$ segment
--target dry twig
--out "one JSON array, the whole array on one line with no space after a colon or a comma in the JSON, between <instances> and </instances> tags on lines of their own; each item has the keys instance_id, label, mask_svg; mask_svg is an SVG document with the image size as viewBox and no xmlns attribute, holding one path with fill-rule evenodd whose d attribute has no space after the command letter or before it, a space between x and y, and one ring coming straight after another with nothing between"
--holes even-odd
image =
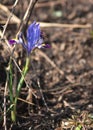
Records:
<instances>
[{"instance_id":1,"label":"dry twig","mask_svg":"<svg viewBox=\"0 0 93 130\"><path fill-rule=\"evenodd\" d=\"M13 15L14 10L19 0L16 0L12 8L12 10L7 20L5 26L4 24L4 29L2 33L2 39L3 39L5 32L7 28L8 24L9 23L11 18Z\"/></svg>"},{"instance_id":2,"label":"dry twig","mask_svg":"<svg viewBox=\"0 0 93 130\"><path fill-rule=\"evenodd\" d=\"M7 84L8 86L7 82L8 82L7 80L5 85L4 92L4 120L3 125L5 130L7 130L6 117L6 101L7 89Z\"/></svg>"},{"instance_id":3,"label":"dry twig","mask_svg":"<svg viewBox=\"0 0 93 130\"><path fill-rule=\"evenodd\" d=\"M24 32L23 33L25 32L30 18L32 14L33 9L38 0L35 0L33 3L33 0L30 0L30 2L25 14L22 20L21 21L18 33L17 32L17 36L20 32Z\"/></svg>"},{"instance_id":4,"label":"dry twig","mask_svg":"<svg viewBox=\"0 0 93 130\"><path fill-rule=\"evenodd\" d=\"M12 15L9 21L8 24L14 23L13 24L20 24L20 19L16 16L13 13L14 11L12 12L9 11L9 9L5 5L0 4L0 10L2 10L3 13L6 14L7 17L8 17L9 20L10 15ZM4 20L3 21L0 21L0 24L6 24L6 20L5 21ZM14 7L15 7L15 6ZM13 7L12 7L13 8ZM11 14L12 13L12 14Z\"/></svg>"},{"instance_id":5,"label":"dry twig","mask_svg":"<svg viewBox=\"0 0 93 130\"><path fill-rule=\"evenodd\" d=\"M40 26L43 27L44 27L48 28L49 26L49 28L52 27L66 28L86 28L84 29L88 28L91 28L93 26L90 24L83 25L79 24L66 24L56 23L52 23L40 22Z\"/></svg>"}]
</instances>

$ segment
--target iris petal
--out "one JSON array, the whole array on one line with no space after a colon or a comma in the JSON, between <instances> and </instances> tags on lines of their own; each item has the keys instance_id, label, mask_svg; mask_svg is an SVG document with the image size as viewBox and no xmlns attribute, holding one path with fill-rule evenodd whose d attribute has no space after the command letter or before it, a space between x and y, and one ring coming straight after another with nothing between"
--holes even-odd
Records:
<instances>
[{"instance_id":1,"label":"iris petal","mask_svg":"<svg viewBox=\"0 0 93 130\"><path fill-rule=\"evenodd\" d=\"M9 44L12 45L16 44L16 40L12 39L10 41L9 39Z\"/></svg>"},{"instance_id":2,"label":"iris petal","mask_svg":"<svg viewBox=\"0 0 93 130\"><path fill-rule=\"evenodd\" d=\"M30 51L36 47L37 46L38 46L38 41L39 41L41 33L40 35L40 25L35 22L34 22L28 27L27 34L28 48L29 52ZM36 44L37 44L37 45L36 45Z\"/></svg>"},{"instance_id":3,"label":"iris petal","mask_svg":"<svg viewBox=\"0 0 93 130\"><path fill-rule=\"evenodd\" d=\"M45 44L44 48L50 48L51 46L49 44Z\"/></svg>"},{"instance_id":4,"label":"iris petal","mask_svg":"<svg viewBox=\"0 0 93 130\"><path fill-rule=\"evenodd\" d=\"M22 34L21 32L18 36L18 40L13 40L15 39L9 40L9 43L12 45L18 43L18 44L22 44L22 45L26 50L28 53L29 55L30 53L30 52L36 48L50 48L50 45L48 44L43 44L44 41L43 40L42 33L41 35L40 25L34 21L32 24L30 24L27 30L27 43L24 43L24 40L22 39L24 39Z\"/></svg>"}]
</instances>

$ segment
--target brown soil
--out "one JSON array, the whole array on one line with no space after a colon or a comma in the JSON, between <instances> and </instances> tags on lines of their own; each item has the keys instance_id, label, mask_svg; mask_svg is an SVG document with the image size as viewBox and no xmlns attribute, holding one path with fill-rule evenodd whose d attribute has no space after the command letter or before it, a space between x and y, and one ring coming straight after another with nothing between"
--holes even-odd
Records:
<instances>
[{"instance_id":1,"label":"brown soil","mask_svg":"<svg viewBox=\"0 0 93 130\"><path fill-rule=\"evenodd\" d=\"M56 23L67 24L72 24L72 27L52 27L52 23L50 27L42 28L42 29L46 36L45 42L50 44L52 48L48 49L36 50L34 54L31 57L31 66L27 75L26 78L27 83L29 83L29 86L33 91L37 98L33 95L31 95L31 91L27 88L25 82L21 92L20 98L26 100L27 98L30 102L35 104L34 106L19 100L17 110L17 124L12 124L10 118L10 112L7 113L7 126L9 130L10 126L12 130L66 130L75 129L82 121L82 130L92 130L93 128L93 84L93 38L92 34L93 14L93 0L64 0L62 3L62 0L58 0L59 2L53 0L47 1L49 0L39 0L39 1L33 11L31 18L31 22L34 20L42 22ZM3 97L6 78L5 68L8 64L10 54L8 54L6 46L0 44L0 113L4 112L3 111L3 101L4 97ZM15 10L15 15L21 19L24 14L29 2L28 0L23 3L23 1L20 1ZM7 39L13 38L18 30L17 26L14 24L9 24L7 29L6 34ZM25 59L25 51L18 47L17 54L16 58L19 63L20 61L21 67ZM13 4L12 1L8 2L7 0L3 0L1 3L5 5L10 11ZM73 28L74 24L82 24L88 26L85 24L91 25L91 28L88 27L84 28L80 27L76 28ZM3 120L0 120L1 130L3 130ZM9 108L9 95L7 95L7 105ZM2 12L2 16L0 19L5 19L5 18ZM40 89L39 87L38 80L40 84ZM43 94L44 100L42 97Z\"/></svg>"}]
</instances>

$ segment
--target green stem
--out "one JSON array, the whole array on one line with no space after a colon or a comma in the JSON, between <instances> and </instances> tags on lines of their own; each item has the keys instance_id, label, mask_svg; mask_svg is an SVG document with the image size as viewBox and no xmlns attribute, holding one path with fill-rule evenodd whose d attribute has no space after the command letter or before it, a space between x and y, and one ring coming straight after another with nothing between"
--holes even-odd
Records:
<instances>
[{"instance_id":1,"label":"green stem","mask_svg":"<svg viewBox=\"0 0 93 130\"><path fill-rule=\"evenodd\" d=\"M30 58L28 56L26 59L26 63L24 68L22 72L22 76L18 84L17 90L16 93L16 97L19 97L20 91L24 81L24 79L28 71Z\"/></svg>"},{"instance_id":2,"label":"green stem","mask_svg":"<svg viewBox=\"0 0 93 130\"><path fill-rule=\"evenodd\" d=\"M13 103L13 92L12 87L13 83L13 79L12 66L12 59L10 57L10 60L8 70L10 72L7 72L7 77L9 80L8 79L9 83L9 92L11 104Z\"/></svg>"},{"instance_id":3,"label":"green stem","mask_svg":"<svg viewBox=\"0 0 93 130\"><path fill-rule=\"evenodd\" d=\"M13 120L15 123L16 119L16 111L17 101L21 90L22 84L23 86L24 79L28 71L29 66L29 62L30 60L28 56L26 59L26 63L24 68L22 72L22 75L18 84L16 92L16 96L14 102L14 108L12 112Z\"/></svg>"},{"instance_id":4,"label":"green stem","mask_svg":"<svg viewBox=\"0 0 93 130\"><path fill-rule=\"evenodd\" d=\"M13 89L12 86L13 88L13 74L12 70L13 72L12 68L13 70L12 63L12 58L10 57L9 65L8 66L6 70L7 75L7 79L9 86L9 90L10 102L12 106L14 103ZM11 116L12 122L14 119L12 115L12 113L14 106L11 111Z\"/></svg>"}]
</instances>

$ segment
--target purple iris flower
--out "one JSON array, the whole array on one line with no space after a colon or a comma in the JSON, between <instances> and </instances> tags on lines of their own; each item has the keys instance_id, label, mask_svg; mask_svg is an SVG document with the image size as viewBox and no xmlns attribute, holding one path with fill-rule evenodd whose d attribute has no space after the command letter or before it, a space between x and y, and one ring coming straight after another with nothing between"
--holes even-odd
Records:
<instances>
[{"instance_id":1,"label":"purple iris flower","mask_svg":"<svg viewBox=\"0 0 93 130\"><path fill-rule=\"evenodd\" d=\"M11 45L15 44L19 43L17 44L22 44L25 49L27 50L28 54L36 48L48 48L51 46L48 44L44 44L43 37L41 33L40 26L38 23L34 22L28 27L27 32L27 38L26 36L27 43L24 43L24 41L22 37L22 33L19 34L18 39L19 40L13 40L15 39L9 40L9 42Z\"/></svg>"}]
</instances>

